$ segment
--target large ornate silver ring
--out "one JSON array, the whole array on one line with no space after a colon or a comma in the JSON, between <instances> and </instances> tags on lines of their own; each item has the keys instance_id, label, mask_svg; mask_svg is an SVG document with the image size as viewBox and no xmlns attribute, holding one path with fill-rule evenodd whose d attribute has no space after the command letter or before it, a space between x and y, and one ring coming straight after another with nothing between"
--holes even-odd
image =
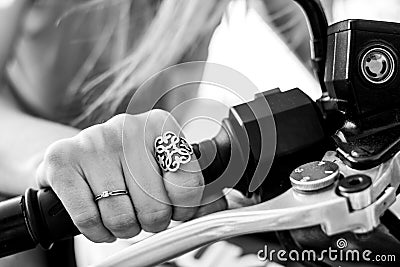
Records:
<instances>
[{"instance_id":1,"label":"large ornate silver ring","mask_svg":"<svg viewBox=\"0 0 400 267\"><path fill-rule=\"evenodd\" d=\"M179 169L182 164L185 164L191 161L191 156L193 153L193 149L191 145L187 142L185 138L179 137L172 132L168 131L163 134L163 135L156 138L154 144L155 157L161 169L165 171L175 172Z\"/></svg>"}]
</instances>

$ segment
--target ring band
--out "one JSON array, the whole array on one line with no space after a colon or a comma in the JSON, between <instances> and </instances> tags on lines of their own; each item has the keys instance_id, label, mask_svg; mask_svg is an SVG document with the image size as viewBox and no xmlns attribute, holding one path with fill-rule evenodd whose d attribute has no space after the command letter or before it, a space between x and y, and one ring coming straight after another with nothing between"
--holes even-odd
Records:
<instances>
[{"instance_id":1,"label":"ring band","mask_svg":"<svg viewBox=\"0 0 400 267\"><path fill-rule=\"evenodd\" d=\"M172 132L168 131L163 134L163 135L156 138L154 144L155 157L161 169L165 171L175 172L179 169L182 164L185 164L191 161L191 156L193 153L193 149L191 145L187 142L185 138L179 137Z\"/></svg>"},{"instance_id":2,"label":"ring band","mask_svg":"<svg viewBox=\"0 0 400 267\"><path fill-rule=\"evenodd\" d=\"M100 194L95 196L94 200L97 202L98 201L102 199L107 198L113 196L128 195L128 191L124 190L116 190L114 191L104 191Z\"/></svg>"}]
</instances>

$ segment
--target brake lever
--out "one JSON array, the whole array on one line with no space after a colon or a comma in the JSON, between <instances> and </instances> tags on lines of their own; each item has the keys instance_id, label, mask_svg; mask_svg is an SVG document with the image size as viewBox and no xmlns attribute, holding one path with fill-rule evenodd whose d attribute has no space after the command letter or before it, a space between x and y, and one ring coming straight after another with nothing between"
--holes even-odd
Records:
<instances>
[{"instance_id":1,"label":"brake lever","mask_svg":"<svg viewBox=\"0 0 400 267\"><path fill-rule=\"evenodd\" d=\"M189 251L211 243L236 236L254 233L274 231L290 230L320 225L323 231L329 236L345 232L366 233L376 228L380 223L380 217L396 199L396 191L399 185L400 181L393 173L399 173L400 159L400 153L389 161L373 169L361 172L350 168L340 161L335 152L329 152L324 156L324 161L330 161L337 164L342 175L366 174L371 175L372 185L361 192L348 193L345 197L338 192L338 186L342 180L337 180L329 187L315 192L307 193L298 192L292 188L279 196L269 201L248 207L225 211L201 217L154 235L127 248L97 264L92 265L92 267L118 266L153 266L174 258Z\"/></svg>"}]
</instances>

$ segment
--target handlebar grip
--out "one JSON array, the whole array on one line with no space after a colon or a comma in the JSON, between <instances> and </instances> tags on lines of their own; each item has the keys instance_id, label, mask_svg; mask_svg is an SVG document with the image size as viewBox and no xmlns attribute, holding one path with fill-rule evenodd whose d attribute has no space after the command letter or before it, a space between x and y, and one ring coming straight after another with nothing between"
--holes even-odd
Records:
<instances>
[{"instance_id":1,"label":"handlebar grip","mask_svg":"<svg viewBox=\"0 0 400 267\"><path fill-rule=\"evenodd\" d=\"M3 257L34 248L37 244L32 238L31 232L26 222L25 217L24 196L20 196L4 201L0 202L0 257Z\"/></svg>"},{"instance_id":2,"label":"handlebar grip","mask_svg":"<svg viewBox=\"0 0 400 267\"><path fill-rule=\"evenodd\" d=\"M80 233L73 223L70 217L55 193L50 189L46 189L38 190L28 189L24 196L15 197L15 198L0 202L0 258L14 254L34 248L38 245L46 249L50 249L54 242L72 237Z\"/></svg>"}]
</instances>

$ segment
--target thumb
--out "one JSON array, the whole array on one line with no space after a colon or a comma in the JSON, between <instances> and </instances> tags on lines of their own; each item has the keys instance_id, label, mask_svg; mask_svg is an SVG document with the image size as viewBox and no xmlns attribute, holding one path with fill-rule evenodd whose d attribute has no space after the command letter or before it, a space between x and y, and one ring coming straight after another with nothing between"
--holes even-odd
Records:
<instances>
[{"instance_id":1,"label":"thumb","mask_svg":"<svg viewBox=\"0 0 400 267\"><path fill-rule=\"evenodd\" d=\"M36 172L36 186L39 188L43 188L50 187L49 181L48 181L44 165L43 160L38 166Z\"/></svg>"},{"instance_id":2,"label":"thumb","mask_svg":"<svg viewBox=\"0 0 400 267\"><path fill-rule=\"evenodd\" d=\"M224 196L221 198L208 204L201 206L194 217L196 218L220 211L231 209L235 209L248 206L254 205L260 203L259 197L255 195L251 198L247 198L240 192L234 189L228 188L223 190Z\"/></svg>"}]
</instances>

